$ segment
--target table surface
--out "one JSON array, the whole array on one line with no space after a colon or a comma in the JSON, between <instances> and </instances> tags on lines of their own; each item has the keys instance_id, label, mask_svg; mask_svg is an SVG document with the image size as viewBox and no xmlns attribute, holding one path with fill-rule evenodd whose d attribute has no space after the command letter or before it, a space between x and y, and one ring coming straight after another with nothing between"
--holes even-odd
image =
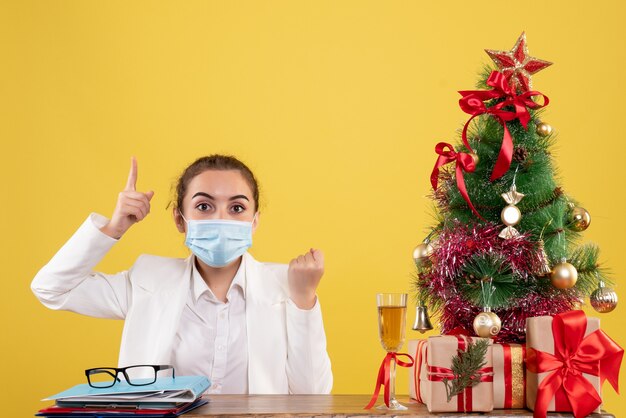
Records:
<instances>
[{"instance_id":1,"label":"table surface","mask_svg":"<svg viewBox=\"0 0 626 418\"><path fill-rule=\"evenodd\" d=\"M351 416L379 416L386 415L416 417L467 417L480 415L494 417L532 417L532 412L527 410L495 410L489 413L429 413L426 406L408 398L399 396L398 400L409 408L405 411L391 411L379 410L375 407L366 411L364 407L369 401L371 395L205 395L209 403L184 415L184 417L205 417L218 415L225 416L316 416L322 417ZM602 418L615 418L612 414L604 413L594 414L589 417ZM574 417L570 414L559 413L549 413L549 417ZM383 402L381 396L377 405Z\"/></svg>"}]
</instances>

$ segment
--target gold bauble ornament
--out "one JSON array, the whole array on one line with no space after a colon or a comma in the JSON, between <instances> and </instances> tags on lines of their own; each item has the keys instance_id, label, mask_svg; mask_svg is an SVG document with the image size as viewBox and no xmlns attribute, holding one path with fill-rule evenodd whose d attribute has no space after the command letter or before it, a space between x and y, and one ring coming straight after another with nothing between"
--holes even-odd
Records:
<instances>
[{"instance_id":1,"label":"gold bauble ornament","mask_svg":"<svg viewBox=\"0 0 626 418\"><path fill-rule=\"evenodd\" d=\"M429 261L429 258L434 251L434 247L429 243L431 242L427 239L413 249L413 257L414 261L417 266L422 266Z\"/></svg>"},{"instance_id":2,"label":"gold bauble ornament","mask_svg":"<svg viewBox=\"0 0 626 418\"><path fill-rule=\"evenodd\" d=\"M616 292L611 288L605 287L604 281L600 281L598 289L593 292L590 297L590 303L595 310L600 313L607 313L612 311L616 308L618 301L618 297Z\"/></svg>"},{"instance_id":3,"label":"gold bauble ornament","mask_svg":"<svg viewBox=\"0 0 626 418\"><path fill-rule=\"evenodd\" d=\"M574 287L577 281L578 273L574 266L563 259L562 261L554 266L550 275L551 282L553 286L559 289L568 289Z\"/></svg>"},{"instance_id":4,"label":"gold bauble ornament","mask_svg":"<svg viewBox=\"0 0 626 418\"><path fill-rule=\"evenodd\" d=\"M545 137L549 136L552 132L553 129L552 126L544 122L540 122L536 127L536 133L541 136Z\"/></svg>"},{"instance_id":5,"label":"gold bauble ornament","mask_svg":"<svg viewBox=\"0 0 626 418\"><path fill-rule=\"evenodd\" d=\"M591 220L590 214L584 208L580 207L571 207L568 213L568 228L578 232L581 232L585 230L589 227Z\"/></svg>"},{"instance_id":6,"label":"gold bauble ornament","mask_svg":"<svg viewBox=\"0 0 626 418\"><path fill-rule=\"evenodd\" d=\"M486 310L486 311L479 313L475 318L473 322L473 328L475 332L479 337L486 338L491 338L496 336L500 332L501 328L501 319L493 312Z\"/></svg>"}]
</instances>

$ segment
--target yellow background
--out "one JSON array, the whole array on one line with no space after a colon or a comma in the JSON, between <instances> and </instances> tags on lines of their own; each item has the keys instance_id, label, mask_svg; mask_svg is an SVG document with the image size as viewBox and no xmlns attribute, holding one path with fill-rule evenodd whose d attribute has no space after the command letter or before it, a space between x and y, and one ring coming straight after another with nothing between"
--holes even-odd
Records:
<instances>
[{"instance_id":1,"label":"yellow background","mask_svg":"<svg viewBox=\"0 0 626 418\"><path fill-rule=\"evenodd\" d=\"M0 131L2 312L0 397L4 416L29 416L45 404L38 400L84 380L84 368L116 364L122 323L45 310L30 292L29 282L92 210L110 216L118 193L125 184L130 155L138 156L140 190L155 190L151 216L131 230L98 267L108 273L127 269L141 252L184 257L188 253L165 208L171 198L170 186L182 169L196 157L215 152L234 154L249 164L262 183L262 216L252 252L259 260L285 262L314 245L326 251L327 272L319 289L335 378L334 393L371 393L383 351L377 339L375 292L408 291L412 267L411 253L432 222L431 203L427 197L436 141L453 139L467 117L458 107L458 90L473 88L478 73L489 60L483 49L510 49L522 30L526 30L531 55L556 63L534 77L534 86L552 99L544 117L560 134L554 152L564 188L590 211L593 221L583 240L597 242L618 283L626 276L623 170L626 34L624 6L618 1L501 2L349 1L178 2L76 1L17 1L0 4ZM625 306L602 318L603 328L624 346L626 332L620 322ZM626 412L625 401L605 386L606 409L619 416ZM398 392L407 393L407 371L399 370ZM415 313L411 307L406 331L410 339L419 336L409 329Z\"/></svg>"}]
</instances>

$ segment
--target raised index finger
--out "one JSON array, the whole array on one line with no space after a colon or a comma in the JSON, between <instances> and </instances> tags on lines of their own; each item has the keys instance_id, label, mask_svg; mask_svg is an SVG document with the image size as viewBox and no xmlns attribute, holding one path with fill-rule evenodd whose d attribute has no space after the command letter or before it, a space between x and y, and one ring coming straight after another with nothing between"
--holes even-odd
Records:
<instances>
[{"instance_id":1,"label":"raised index finger","mask_svg":"<svg viewBox=\"0 0 626 418\"><path fill-rule=\"evenodd\" d=\"M136 189L137 173L137 162L135 156L131 157L131 165L129 174L127 182L125 189L127 191L135 191Z\"/></svg>"}]
</instances>

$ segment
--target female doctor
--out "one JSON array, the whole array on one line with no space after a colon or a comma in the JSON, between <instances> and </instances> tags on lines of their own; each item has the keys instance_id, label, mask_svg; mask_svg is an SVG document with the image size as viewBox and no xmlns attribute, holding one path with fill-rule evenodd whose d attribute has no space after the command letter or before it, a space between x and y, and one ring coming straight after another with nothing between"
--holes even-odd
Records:
<instances>
[{"instance_id":1,"label":"female doctor","mask_svg":"<svg viewBox=\"0 0 626 418\"><path fill-rule=\"evenodd\" d=\"M137 163L133 157L126 188L120 193L111 220L97 214L91 214L70 239L38 273L31 284L32 291L44 305L54 310L66 310L101 318L125 319L119 358L119 367L141 364L173 364L177 375L206 375L212 383L208 393L303 394L330 393L333 380L320 307L315 291L323 274L323 252L314 249L294 259L287 265L258 262L247 252L259 222L259 194L256 179L247 166L232 156L212 155L197 160L184 170L176 186L176 200L173 205L174 220L192 254L186 259L141 255L129 270L115 274L104 274L92 270L130 227L148 216L153 192L136 191Z\"/></svg>"}]
</instances>

